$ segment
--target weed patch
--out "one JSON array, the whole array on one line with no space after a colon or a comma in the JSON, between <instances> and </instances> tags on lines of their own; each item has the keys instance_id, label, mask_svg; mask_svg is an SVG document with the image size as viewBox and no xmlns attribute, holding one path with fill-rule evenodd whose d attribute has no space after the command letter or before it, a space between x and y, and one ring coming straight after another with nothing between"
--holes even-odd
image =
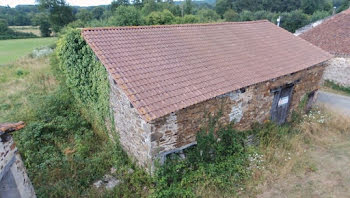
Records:
<instances>
[{"instance_id":1,"label":"weed patch","mask_svg":"<svg viewBox=\"0 0 350 198\"><path fill-rule=\"evenodd\" d=\"M348 95L350 95L350 87L346 87L339 85L334 82L329 80L325 80L324 85L324 86L332 89L338 91L342 92Z\"/></svg>"}]
</instances>

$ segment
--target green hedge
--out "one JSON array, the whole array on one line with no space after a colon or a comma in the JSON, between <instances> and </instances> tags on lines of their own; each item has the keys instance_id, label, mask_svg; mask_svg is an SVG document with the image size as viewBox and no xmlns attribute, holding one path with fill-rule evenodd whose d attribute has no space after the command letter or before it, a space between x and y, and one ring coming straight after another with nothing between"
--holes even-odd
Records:
<instances>
[{"instance_id":1,"label":"green hedge","mask_svg":"<svg viewBox=\"0 0 350 198\"><path fill-rule=\"evenodd\" d=\"M110 90L107 72L105 68L97 59L94 53L81 36L80 30L69 29L66 32L58 42L57 50L57 54L61 71L63 72L66 84L71 91L73 96L82 110L83 115L93 124L95 131L105 135L106 130L113 130L113 120L109 106L109 96Z\"/></svg>"}]
</instances>

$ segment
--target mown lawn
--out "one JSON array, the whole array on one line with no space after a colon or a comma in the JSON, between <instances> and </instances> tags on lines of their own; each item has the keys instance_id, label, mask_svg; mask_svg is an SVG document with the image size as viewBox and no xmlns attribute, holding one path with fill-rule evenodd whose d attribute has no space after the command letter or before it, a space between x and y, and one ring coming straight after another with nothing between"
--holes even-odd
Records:
<instances>
[{"instance_id":1,"label":"mown lawn","mask_svg":"<svg viewBox=\"0 0 350 198\"><path fill-rule=\"evenodd\" d=\"M29 54L30 52L36 48L41 47L47 46L53 44L58 39L56 38L34 38L32 39L21 39L5 40L1 40L0 43L0 65L3 65L8 64L13 62L17 59L24 56Z\"/></svg>"}]
</instances>

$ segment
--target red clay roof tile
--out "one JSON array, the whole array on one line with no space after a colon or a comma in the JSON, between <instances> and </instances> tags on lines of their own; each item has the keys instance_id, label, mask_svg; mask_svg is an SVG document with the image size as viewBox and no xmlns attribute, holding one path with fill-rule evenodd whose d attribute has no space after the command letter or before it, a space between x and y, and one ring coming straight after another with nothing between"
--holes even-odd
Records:
<instances>
[{"instance_id":1,"label":"red clay roof tile","mask_svg":"<svg viewBox=\"0 0 350 198\"><path fill-rule=\"evenodd\" d=\"M350 55L350 8L338 14L333 16L325 21L321 24L300 35L300 37L325 50L333 54L340 55Z\"/></svg>"},{"instance_id":2,"label":"red clay roof tile","mask_svg":"<svg viewBox=\"0 0 350 198\"><path fill-rule=\"evenodd\" d=\"M189 106L237 89L305 69L319 63L330 59L331 55L324 51L282 29L267 21L254 21L250 22L179 25L130 27L98 28L83 30L82 34L86 41L129 98L132 104L146 121L150 121Z\"/></svg>"}]
</instances>

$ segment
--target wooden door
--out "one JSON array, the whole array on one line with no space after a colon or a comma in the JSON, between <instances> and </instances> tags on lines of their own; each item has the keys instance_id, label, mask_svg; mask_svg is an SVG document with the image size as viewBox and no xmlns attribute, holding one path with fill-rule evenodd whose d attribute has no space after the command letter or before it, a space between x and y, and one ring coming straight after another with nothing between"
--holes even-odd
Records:
<instances>
[{"instance_id":1,"label":"wooden door","mask_svg":"<svg viewBox=\"0 0 350 198\"><path fill-rule=\"evenodd\" d=\"M286 122L286 120L288 116L291 100L294 84L289 84L285 86L272 91L274 94L274 98L271 109L271 120L275 122L280 125Z\"/></svg>"}]
</instances>

